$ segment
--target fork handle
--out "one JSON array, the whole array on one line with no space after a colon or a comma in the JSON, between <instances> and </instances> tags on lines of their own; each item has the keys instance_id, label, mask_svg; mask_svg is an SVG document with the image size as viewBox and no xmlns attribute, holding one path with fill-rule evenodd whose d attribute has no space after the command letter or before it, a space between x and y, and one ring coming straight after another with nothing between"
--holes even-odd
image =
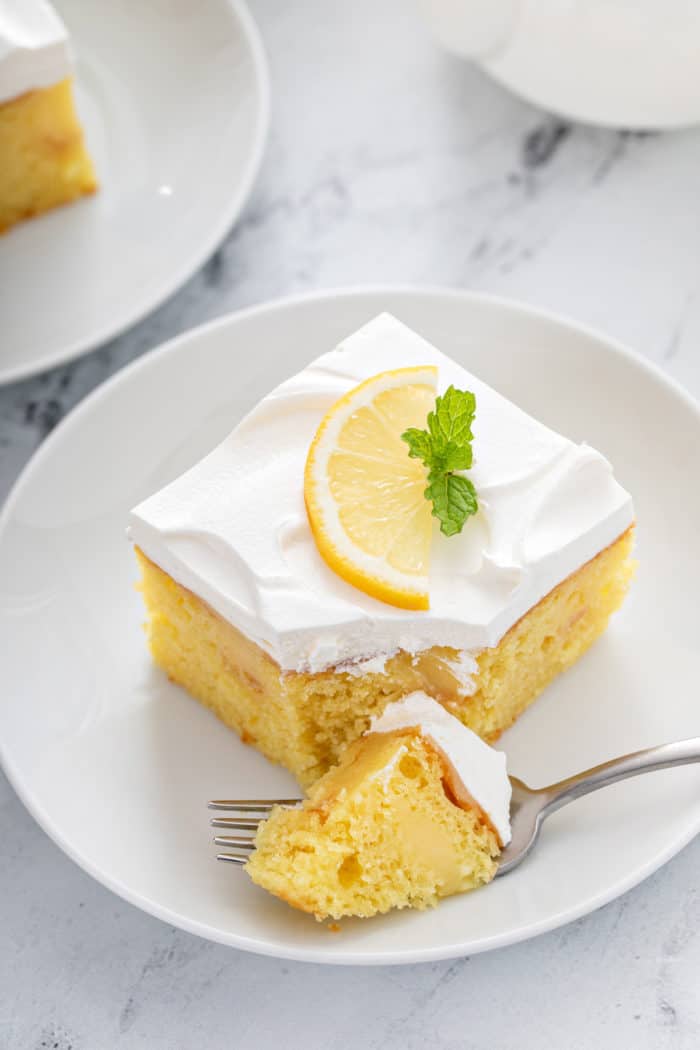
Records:
<instances>
[{"instance_id":1,"label":"fork handle","mask_svg":"<svg viewBox=\"0 0 700 1050\"><path fill-rule=\"evenodd\" d=\"M651 771L682 765L700 762L700 736L686 740L662 745L634 752L606 762L541 789L546 799L541 815L546 816L577 798L619 781Z\"/></svg>"}]
</instances>

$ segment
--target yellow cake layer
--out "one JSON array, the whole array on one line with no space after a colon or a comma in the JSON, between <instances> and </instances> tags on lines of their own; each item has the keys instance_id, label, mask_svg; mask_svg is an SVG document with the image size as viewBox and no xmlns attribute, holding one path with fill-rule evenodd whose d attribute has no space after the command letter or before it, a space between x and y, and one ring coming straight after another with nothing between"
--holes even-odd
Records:
<instances>
[{"instance_id":1,"label":"yellow cake layer","mask_svg":"<svg viewBox=\"0 0 700 1050\"><path fill-rule=\"evenodd\" d=\"M21 220L31 217L95 191L97 187L93 166L84 145L82 129L77 117L73 100L72 79L68 78L52 86L29 92L15 99L0 104L0 233Z\"/></svg>"},{"instance_id":2,"label":"yellow cake layer","mask_svg":"<svg viewBox=\"0 0 700 1050\"><path fill-rule=\"evenodd\" d=\"M493 879L500 850L497 836L476 808L461 808L448 797L443 782L445 772L440 757L418 732L371 734L352 743L337 765L316 782L300 810L276 809L257 832L254 851L245 869L255 882L293 906L323 919L353 916L368 917L395 908L435 906L439 898L475 888Z\"/></svg>"},{"instance_id":3,"label":"yellow cake layer","mask_svg":"<svg viewBox=\"0 0 700 1050\"><path fill-rule=\"evenodd\" d=\"M555 676L572 665L604 630L612 613L621 605L635 566L631 558L633 528L555 588L511 628L496 647L484 649L477 656L476 692L468 696L451 665L460 656L457 650L438 646L414 656L401 652L386 662L385 672L356 676L334 669L317 674L283 672L268 654L136 550L142 571L141 587L149 618L147 628L153 659L165 672L269 758L288 768L304 786L312 783L338 761L346 747L368 729L371 717L381 712L388 703L419 688L442 703L465 724L491 743L519 716Z\"/></svg>"}]
</instances>

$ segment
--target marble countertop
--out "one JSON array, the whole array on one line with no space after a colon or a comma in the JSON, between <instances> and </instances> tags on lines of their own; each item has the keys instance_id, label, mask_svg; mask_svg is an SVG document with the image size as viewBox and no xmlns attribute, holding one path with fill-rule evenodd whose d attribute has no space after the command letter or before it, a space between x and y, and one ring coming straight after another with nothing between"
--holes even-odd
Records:
<instances>
[{"instance_id":1,"label":"marble countertop","mask_svg":"<svg viewBox=\"0 0 700 1050\"><path fill-rule=\"evenodd\" d=\"M283 294L358 283L407 282L439 284L503 294L570 315L629 343L700 397L700 130L661 136L602 131L561 122L515 99L471 67L437 50L409 6L398 0L341 4L335 0L257 0L251 5L269 51L273 86L273 123L261 177L240 221L216 254L175 296L142 323L77 362L0 390L0 501L43 438L85 394L127 362L181 331L228 311ZM516 947L458 961L382 970L315 967L250 956L185 935L128 906L79 870L39 830L0 774L0 1046L13 1050L189 1049L297 1047L314 1050L348 1047L519 1050L618 1050L689 1050L700 1046L700 838L643 885L584 920Z\"/></svg>"}]
</instances>

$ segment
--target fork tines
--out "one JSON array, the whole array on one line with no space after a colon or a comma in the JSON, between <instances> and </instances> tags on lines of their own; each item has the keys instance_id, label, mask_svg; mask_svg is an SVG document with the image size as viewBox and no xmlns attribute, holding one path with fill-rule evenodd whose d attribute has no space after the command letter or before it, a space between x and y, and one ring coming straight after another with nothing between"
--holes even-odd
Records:
<instances>
[{"instance_id":1,"label":"fork tines","mask_svg":"<svg viewBox=\"0 0 700 1050\"><path fill-rule=\"evenodd\" d=\"M214 837L214 844L229 848L231 852L217 854L217 860L244 865L254 847L255 833L260 823L267 818L274 806L296 807L302 801L297 798L292 799L242 800L213 800L208 803L208 809L231 812L238 815L230 817L215 817L210 819L211 827L248 832L250 835L218 835Z\"/></svg>"},{"instance_id":2,"label":"fork tines","mask_svg":"<svg viewBox=\"0 0 700 1050\"><path fill-rule=\"evenodd\" d=\"M208 802L208 808L214 810L221 810L245 812L269 812L275 805L286 806L295 806L299 804L301 800L297 797L292 799L275 799L253 800L249 799L241 800L212 800Z\"/></svg>"}]
</instances>

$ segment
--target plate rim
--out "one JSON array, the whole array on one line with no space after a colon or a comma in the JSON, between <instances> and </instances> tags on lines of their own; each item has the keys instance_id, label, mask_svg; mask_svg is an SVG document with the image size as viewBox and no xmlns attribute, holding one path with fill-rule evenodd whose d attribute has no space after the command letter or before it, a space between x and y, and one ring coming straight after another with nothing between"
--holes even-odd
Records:
<instances>
[{"instance_id":1,"label":"plate rim","mask_svg":"<svg viewBox=\"0 0 700 1050\"><path fill-rule=\"evenodd\" d=\"M57 354L46 354L30 363L20 362L5 369L0 360L0 386L10 385L59 367L96 349L127 331L159 308L185 284L205 263L233 228L250 196L261 167L269 134L271 109L271 93L269 64L259 28L245 0L223 0L237 22L251 58L259 111L254 130L251 150L245 162L237 192L231 196L229 204L221 212L208 237L203 240L198 250L187 257L188 261L177 268L148 304L126 311L118 322L107 324L87 336L65 344Z\"/></svg>"},{"instance_id":2,"label":"plate rim","mask_svg":"<svg viewBox=\"0 0 700 1050\"><path fill-rule=\"evenodd\" d=\"M302 949L226 932L178 913L154 900L131 890L72 847L25 787L0 739L0 766L21 802L49 838L81 869L125 901L173 926L200 937L241 950L281 959L329 965L407 965L453 959L519 943L560 927L589 914L634 888L679 853L700 831L700 812L672 842L606 889L572 907L541 920L471 942L463 941L431 948L362 952L348 956L337 950ZM700 431L700 402L662 368L614 338L558 312L546 310L509 297L433 285L372 283L289 295L265 301L226 314L188 330L145 353L101 383L69 412L31 457L12 486L0 511L0 546L13 517L14 508L38 468L66 430L80 424L81 416L123 383L188 342L247 318L312 302L378 296L413 296L430 299L460 300L468 305L483 305L563 327L599 342L605 349L648 375L675 395L692 411Z\"/></svg>"},{"instance_id":3,"label":"plate rim","mask_svg":"<svg viewBox=\"0 0 700 1050\"><path fill-rule=\"evenodd\" d=\"M485 74L514 98L544 111L544 112L565 121L580 123L595 128L618 131L622 127L634 131L647 131L653 133L689 130L697 127L700 122L700 110L693 116L667 115L661 118L644 119L639 112L633 117L628 116L623 120L617 118L617 114L607 115L600 112L594 104L561 104L558 99L551 98L528 82L524 84L517 82L517 77L496 68L494 63L487 59L477 59L476 64Z\"/></svg>"}]
</instances>

